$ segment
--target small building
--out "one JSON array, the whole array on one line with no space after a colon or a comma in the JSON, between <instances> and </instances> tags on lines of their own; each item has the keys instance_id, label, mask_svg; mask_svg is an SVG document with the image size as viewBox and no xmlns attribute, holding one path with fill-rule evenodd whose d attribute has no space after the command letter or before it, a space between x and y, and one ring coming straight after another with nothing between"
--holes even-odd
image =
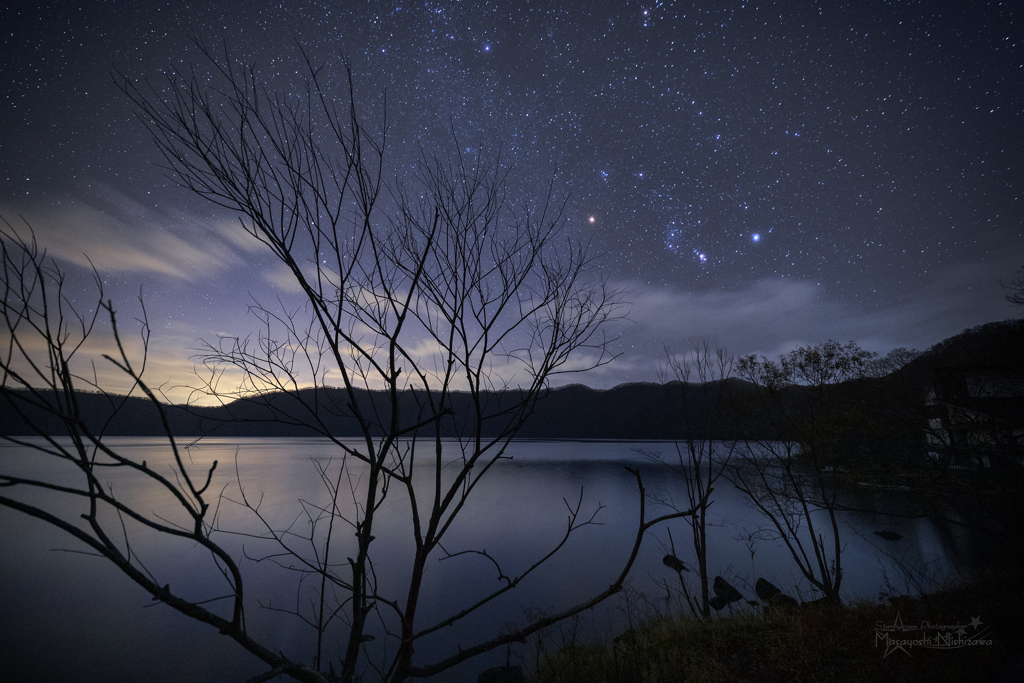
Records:
<instances>
[{"instance_id":1,"label":"small building","mask_svg":"<svg viewBox=\"0 0 1024 683\"><path fill-rule=\"evenodd\" d=\"M974 469L982 468L1020 467L1024 462L1024 375L1005 366L991 365L958 365L934 368L935 378L926 396L928 427L926 431L926 453L934 460L945 467Z\"/></svg>"}]
</instances>

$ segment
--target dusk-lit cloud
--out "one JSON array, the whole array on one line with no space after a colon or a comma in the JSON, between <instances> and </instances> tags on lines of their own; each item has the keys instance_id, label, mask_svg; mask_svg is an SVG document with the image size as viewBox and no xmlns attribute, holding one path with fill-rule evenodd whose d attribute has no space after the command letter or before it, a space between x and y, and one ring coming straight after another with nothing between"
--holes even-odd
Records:
<instances>
[{"instance_id":1,"label":"dusk-lit cloud","mask_svg":"<svg viewBox=\"0 0 1024 683\"><path fill-rule=\"evenodd\" d=\"M552 178L554 197L569 197L564 214L569 230L604 255L591 274L622 285L632 306L629 319L608 326L615 361L586 373L560 375L553 380L609 387L621 382L656 380L666 346L679 349L709 338L737 353L779 354L799 345L852 340L881 354L896 346L924 348L971 326L1016 315L997 286L1024 264L1019 145L1021 43L1008 28L1020 24L1020 8L1005 4L952 4L935 10L880 2L822 10L809 4L707 3L691 10L667 2L640 11L627 3L552 5L552 12L521 12L512 5L314 3L301 13L263 4L157 6L131 2L92 17L62 2L38 7L4 39L10 102L0 110L0 164L5 182L0 213L21 232L28 220L42 245L74 274L75 300L88 304L96 286L80 270L95 265L126 326L141 291L154 330L150 372L154 382L181 386L192 370L196 340L255 334L262 323L247 310L254 304L281 315L302 309L302 294L291 272L226 209L183 188L110 75L112 64L138 84L149 78L159 99L168 68L197 66L199 79L212 72L182 26L194 26L201 40L223 42L240 61L260 64L258 85L291 93L302 84L299 39L339 103L348 95L338 53L351 57L358 112L375 135L388 124L381 180L416 188L417 164L425 157L474 159L481 150L498 150L511 168L505 190L512 207L543 203ZM309 280L332 256L299 251L295 259ZM387 230L394 197L384 188L376 204L375 230ZM586 369L596 358L584 349L561 370ZM342 212L341 229L352 230L351 214ZM154 41L153 26L172 27ZM412 334L411 348L427 350Z\"/></svg>"},{"instance_id":2,"label":"dusk-lit cloud","mask_svg":"<svg viewBox=\"0 0 1024 683\"><path fill-rule=\"evenodd\" d=\"M64 195L59 201L48 204L34 202L22 207L0 207L0 213L26 238L31 232L52 257L85 268L95 267L100 273L151 273L194 282L215 276L227 268L241 265L245 254L263 249L235 220L204 220L180 211L163 214L111 188L95 184L89 186L89 192Z\"/></svg>"}]
</instances>

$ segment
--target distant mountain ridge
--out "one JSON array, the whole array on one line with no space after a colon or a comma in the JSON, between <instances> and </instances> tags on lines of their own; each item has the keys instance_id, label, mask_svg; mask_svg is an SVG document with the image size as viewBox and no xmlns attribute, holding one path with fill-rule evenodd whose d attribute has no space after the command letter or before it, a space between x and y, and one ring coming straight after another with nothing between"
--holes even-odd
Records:
<instances>
[{"instance_id":1,"label":"distant mountain ridge","mask_svg":"<svg viewBox=\"0 0 1024 683\"><path fill-rule=\"evenodd\" d=\"M684 426L678 417L684 413L684 401L689 401L691 422L696 423L707 413L704 397L723 388L743 388L747 383L734 378L704 390L697 385L642 383L628 383L603 391L577 384L551 389L544 394L518 434L519 438L556 439L675 439L685 436ZM310 389L300 392L301 398L316 409L316 414L304 412L293 398L283 395L266 397L276 411L295 414L295 421L276 419L260 401L238 400L221 407L163 405L172 433L181 436L316 436L319 432L301 422L320 422L320 428L335 436L361 436L359 425L346 408L349 396L343 389ZM109 397L96 393L82 393L78 398L80 409L89 428L111 436L143 436L164 434L157 409L147 400L136 397ZM8 408L0 416L0 435L23 435L33 433L26 425L32 421L45 434L61 434L64 430L57 418L35 410L27 421ZM385 405L382 392L356 391L359 403L369 414ZM454 392L450 397L455 417L472 417L473 411L468 394ZM406 414L415 414L414 397L408 391L401 397ZM484 395L484 401L494 407L508 395L496 392ZM485 434L495 434L505 425L499 418ZM433 427L428 425L419 431L422 436L433 436ZM376 419L388 419L385 413Z\"/></svg>"},{"instance_id":2,"label":"distant mountain ridge","mask_svg":"<svg viewBox=\"0 0 1024 683\"><path fill-rule=\"evenodd\" d=\"M673 440L685 437L688 425L693 436L720 438L751 438L752 421L742 428L726 419L716 420L708 413L727 396L736 399L752 388L742 380L733 378L706 386L678 383L627 383L603 391L576 384L550 389L541 399L517 435L521 438L550 439L578 439ZM294 421L275 418L266 406L257 401L240 400L221 407L164 406L170 428L177 436L314 436L318 431L302 424L311 420L318 422L320 429L337 436L358 436L361 432L347 408L349 397L342 389L303 390L302 395L315 412L295 416ZM1024 320L1008 320L974 327L937 344L890 377L862 380L849 391L864 391L886 382L906 408L913 410L919 403L923 409L923 393L932 380L936 368L967 364L997 366L1024 373ZM77 396L85 421L94 430L110 436L145 436L163 434L158 410L145 399L84 393ZM22 417L7 404L0 411L0 435L23 435L35 433L27 425L34 422L43 434L64 434L63 426L54 418L36 410ZM452 393L452 407L457 419L472 418L473 410L468 394ZM364 390L356 393L360 405L369 410L385 405L379 393ZM284 394L270 398L274 409L295 414L298 404ZM487 393L483 400L494 407L516 391ZM408 391L403 396L403 411L415 407L414 398ZM499 432L503 425L499 419L484 431ZM433 428L428 426L419 433L431 436ZM718 424L710 434L708 424Z\"/></svg>"},{"instance_id":3,"label":"distant mountain ridge","mask_svg":"<svg viewBox=\"0 0 1024 683\"><path fill-rule=\"evenodd\" d=\"M1017 370L1024 368L1024 319L1012 319L1004 321L988 323L969 328L932 346L906 367L910 371L930 370L936 367L962 365L985 365L1000 366Z\"/></svg>"}]
</instances>

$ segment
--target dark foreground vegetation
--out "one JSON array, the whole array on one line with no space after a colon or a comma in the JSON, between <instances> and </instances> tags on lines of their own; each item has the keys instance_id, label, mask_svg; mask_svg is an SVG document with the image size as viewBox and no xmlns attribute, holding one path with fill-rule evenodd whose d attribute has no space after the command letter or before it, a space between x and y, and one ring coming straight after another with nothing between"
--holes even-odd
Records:
<instances>
[{"instance_id":1,"label":"dark foreground vegetation","mask_svg":"<svg viewBox=\"0 0 1024 683\"><path fill-rule=\"evenodd\" d=\"M537 682L818 681L1024 681L1024 513L1024 361L1024 325L1018 320L973 328L939 344L882 377L860 377L836 383L815 380L807 369L829 346L800 350L778 362L749 358L739 361L740 374L751 381L723 403L713 396L712 405L729 406L726 414L715 416L684 402L683 414L691 424L710 426L734 414L746 414L744 438L780 440L762 443L755 459L742 445L730 448L730 465L717 468L708 461L708 445L691 432L678 446L680 472L693 498L713 500L712 485L721 477L743 491L767 521L754 536L784 544L817 598L804 603L785 595L763 578L743 592L713 573L699 516L689 518L694 542L678 541L664 564L678 576L662 585L677 602L675 610L655 609L632 619L634 627L608 642L585 641L564 627L538 646L528 671ZM842 563L845 530L835 513L855 509L897 517L927 516L943 536L967 535L967 547L959 549L959 579L931 575L928 568L907 563L891 554L903 576L873 600L851 600L839 590L844 575L853 570ZM830 371L865 360L857 347L833 345L833 360L816 366ZM902 537L892 530L876 530L880 551ZM627 613L644 613L633 605Z\"/></svg>"},{"instance_id":2,"label":"dark foreground vegetation","mask_svg":"<svg viewBox=\"0 0 1024 683\"><path fill-rule=\"evenodd\" d=\"M384 128L362 122L347 61L332 76L297 47L302 80L295 96L268 90L258 70L196 42L202 66L166 71L160 86L121 74L115 77L179 184L238 216L237 236L254 239L290 274L303 306L251 304L260 332L202 342L195 393L216 406L168 406L144 378L151 332L145 313L123 329L97 271L94 295L79 291L26 227L0 224L0 436L35 459L26 471L16 457L0 463L0 506L58 529L164 605L208 627L210 636L245 650L262 670L252 682L286 678L313 683L399 682L444 674L476 657L541 637L535 674L551 681L983 679L1007 669L1019 612L1024 528L1022 361L1024 326L1019 321L982 326L919 354L899 350L881 359L850 342L798 348L776 360L751 356L736 359L706 343L682 359L669 354L670 381L598 392L579 386L549 389L559 373L597 368L616 358L605 325L624 315L624 294L590 274L594 256L567 232L566 204L551 185L538 197L517 201L507 195L509 171L499 155L425 154L414 170L392 166ZM568 500L564 533L517 572L503 570L494 546L447 550L453 524L493 505L477 486L517 438L660 439L674 440L675 454L645 453L681 483L679 501L646 488L640 468L631 469L639 512L623 563L606 571L607 588L509 631L498 622L500 599L561 550L577 530L595 523L597 513ZM983 583L899 604L898 621L888 606L844 605L844 513L898 497L911 499L919 514L965 530L978 546L970 569ZM334 457L310 462L316 488L297 495L287 516L276 517L236 468L191 458L191 436L319 436L331 443ZM765 580L756 582L757 605L720 577L708 551L709 511L726 482L743 494L762 520L749 541L773 543L789 552L799 584L814 593L814 607L802 606ZM664 564L679 580L663 584L688 618L650 618L606 647L542 643L601 602L622 593L645 538L675 529ZM875 647L887 624L957 623L971 637L992 626L993 641L940 660ZM435 613L426 608L431 586L452 585L439 561L473 555L496 567L498 580ZM246 612L264 608L309 627L304 650L271 633L250 630ZM281 569L295 600L286 607L263 604L249 567L261 563ZM151 436L165 443L164 461L144 460L109 436ZM471 630L437 648L425 645L473 614L494 629ZM119 396L101 385L98 363L118 372L135 397ZM143 561L138 548L193 548L169 563ZM183 569L215 578L200 588L166 578ZM389 542L408 548L405 563L388 558ZM765 605L769 614L721 618ZM225 508L249 521L228 525ZM921 568L910 567L908 578L921 585ZM93 342L108 353L89 358Z\"/></svg>"},{"instance_id":3,"label":"dark foreground vegetation","mask_svg":"<svg viewBox=\"0 0 1024 683\"><path fill-rule=\"evenodd\" d=\"M690 618L656 618L608 643L593 645L572 642L566 631L551 637L551 647L539 649L537 661L528 667L537 683L633 683L641 680L649 683L818 682L932 681L941 682L1024 680L1024 592L1019 581L1005 581L993 576L975 584L953 587L916 598L903 598L891 603L858 602L848 606L814 606L762 611L756 609L708 622Z\"/></svg>"}]
</instances>

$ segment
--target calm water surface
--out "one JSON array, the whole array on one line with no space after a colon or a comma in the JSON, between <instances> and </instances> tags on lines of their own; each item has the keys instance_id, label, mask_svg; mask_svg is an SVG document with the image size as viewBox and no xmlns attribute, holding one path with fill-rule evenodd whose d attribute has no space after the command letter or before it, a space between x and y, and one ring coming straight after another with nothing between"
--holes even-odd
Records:
<instances>
[{"instance_id":1,"label":"calm water surface","mask_svg":"<svg viewBox=\"0 0 1024 683\"><path fill-rule=\"evenodd\" d=\"M637 449L674 453L671 443L521 442L510 446L511 460L499 462L484 478L443 543L447 551L486 550L510 577L525 569L559 542L567 524L567 505L580 503L581 518L600 508L594 523L577 531L559 555L487 609L431 637L417 648L431 662L485 639L536 610L560 611L606 588L616 578L629 552L640 512L636 482L624 466L640 467L649 492L686 503L679 476L654 464ZM17 671L35 680L118 681L240 681L263 671L263 665L230 640L154 601L102 559L80 553L86 549L68 535L11 511L0 509L0 654L8 672ZM207 439L189 451L198 473L214 460L221 462L210 489L225 492L219 513L220 528L259 532L259 522L251 512L227 500L239 500L239 481L251 501L260 501L260 513L278 529L298 520L295 530L302 530L302 506L324 502L325 492L313 460L338 468L337 450L324 439ZM951 575L957 542L929 520L846 513L842 519L846 597L877 598L887 579L898 588L906 587L892 554L939 577ZM753 600L753 581L763 575L791 594L814 597L785 550L772 542L748 543L763 520L726 481L718 481L710 514L709 572L725 576ZM310 630L296 618L267 608L294 609L297 597L295 575L270 563L243 560L248 628L262 641L299 659L312 657ZM661 562L669 540L665 528L650 533L631 575L629 600L611 597L584 626L590 637L611 638L627 628L630 610L679 610L679 604L667 600L664 584L676 578ZM417 623L424 626L461 609L501 586L494 564L478 554L430 562ZM132 549L159 579L196 600L223 596L222 581L206 554L187 543L153 542L133 532ZM404 494L392 494L375 526L376 570L382 593L404 596L402 578L412 551L408 500ZM174 518L174 503L158 490L113 470L108 477L116 492L138 509ZM57 477L51 464L22 449L0 443L4 470ZM475 681L480 670L526 655L514 648L478 658L432 681ZM122 452L153 464L167 461L167 444L157 439L121 438L109 440ZM265 556L259 541L222 534L219 540L238 555ZM683 521L672 525L678 556L690 563ZM880 529L896 530L905 538L887 543L872 533ZM424 467L420 499L427 500L433 467ZM59 508L72 516L84 511L78 502ZM359 467L345 485L359 487ZM649 518L668 510L648 505ZM339 537L354 545L351 532ZM308 549L296 536L296 548Z\"/></svg>"}]
</instances>

